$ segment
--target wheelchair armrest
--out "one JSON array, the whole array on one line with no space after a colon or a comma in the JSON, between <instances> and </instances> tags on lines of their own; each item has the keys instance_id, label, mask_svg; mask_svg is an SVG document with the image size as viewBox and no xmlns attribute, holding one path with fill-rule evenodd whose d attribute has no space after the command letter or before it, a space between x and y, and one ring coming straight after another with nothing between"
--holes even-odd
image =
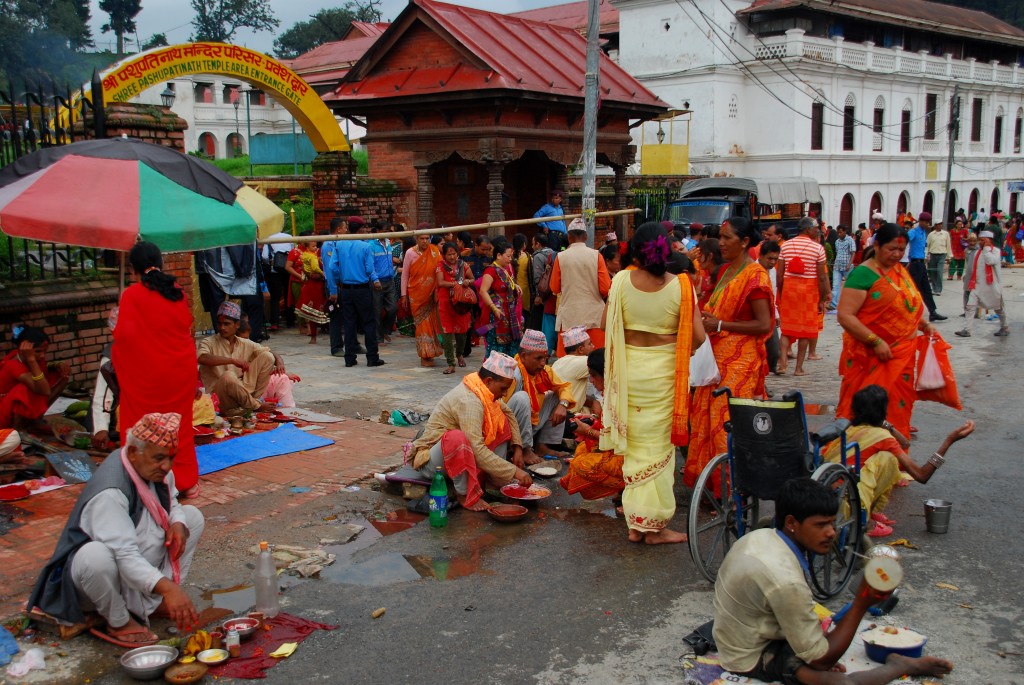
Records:
<instances>
[{"instance_id":1,"label":"wheelchair armrest","mask_svg":"<svg viewBox=\"0 0 1024 685\"><path fill-rule=\"evenodd\" d=\"M726 386L721 386L717 388L712 392L713 397L717 397L724 393L731 397L731 389Z\"/></svg>"},{"instance_id":2,"label":"wheelchair armrest","mask_svg":"<svg viewBox=\"0 0 1024 685\"><path fill-rule=\"evenodd\" d=\"M788 402L795 401L801 398L801 394L800 391L793 390L785 393L782 398L783 401Z\"/></svg>"},{"instance_id":3,"label":"wheelchair armrest","mask_svg":"<svg viewBox=\"0 0 1024 685\"><path fill-rule=\"evenodd\" d=\"M850 427L850 421L846 419L841 418L823 426L819 430L812 433L812 439L816 441L818 445L824 445L840 437Z\"/></svg>"}]
</instances>

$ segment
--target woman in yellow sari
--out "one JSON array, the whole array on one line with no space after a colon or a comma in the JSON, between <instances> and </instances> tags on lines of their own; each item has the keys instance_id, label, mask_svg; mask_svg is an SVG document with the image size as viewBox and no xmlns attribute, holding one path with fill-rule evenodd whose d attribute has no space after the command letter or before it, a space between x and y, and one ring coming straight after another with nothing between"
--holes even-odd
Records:
<instances>
[{"instance_id":1,"label":"woman in yellow sari","mask_svg":"<svg viewBox=\"0 0 1024 685\"><path fill-rule=\"evenodd\" d=\"M442 258L438 248L430 243L430 235L417 235L415 246L406 252L403 265L401 289L403 297L413 316L415 331L417 353L421 360L421 367L435 367L434 358L444 354L439 341L440 325L435 296L436 286L435 271Z\"/></svg>"},{"instance_id":2,"label":"woman in yellow sari","mask_svg":"<svg viewBox=\"0 0 1024 685\"><path fill-rule=\"evenodd\" d=\"M841 383L837 417L853 419L852 400L855 393L869 385L875 384L888 389L888 419L902 434L909 435L912 410L916 397L915 383L916 339L919 331L930 334L935 330L922 316L923 301L912 279L900 262L908 243L907 232L895 224L889 223L876 231L873 255L851 271L842 290L837 312L838 321L844 330L842 351L839 364Z\"/></svg>"},{"instance_id":3,"label":"woman in yellow sari","mask_svg":"<svg viewBox=\"0 0 1024 685\"><path fill-rule=\"evenodd\" d=\"M703 325L709 336L722 379L720 385L730 388L733 398L763 399L765 395L765 380L768 370L765 342L774 328L774 307L771 283L767 270L749 256L748 249L758 243L758 232L749 221L741 217L733 217L722 225L719 237L719 247L723 260L715 279L715 285L702 314ZM727 435L723 425L728 419L728 401L726 395L712 397L713 385L696 387L691 404L691 439L684 468L684 483L690 487L694 486L701 472L714 456L727 451ZM720 487L717 470L710 485L716 493Z\"/></svg>"},{"instance_id":4,"label":"woman in yellow sari","mask_svg":"<svg viewBox=\"0 0 1024 685\"><path fill-rule=\"evenodd\" d=\"M690 355L706 339L694 298L693 284L687 275L674 276L665 270L671 254L666 230L656 221L639 226L630 244L636 269L621 271L613 281L609 294L604 325L606 336L605 396L599 447L623 456L622 473L625 486L622 498L630 541L654 544L686 542L688 536L667 527L675 513L674 479L675 467L675 447L688 443L688 387Z\"/></svg>"}]
</instances>

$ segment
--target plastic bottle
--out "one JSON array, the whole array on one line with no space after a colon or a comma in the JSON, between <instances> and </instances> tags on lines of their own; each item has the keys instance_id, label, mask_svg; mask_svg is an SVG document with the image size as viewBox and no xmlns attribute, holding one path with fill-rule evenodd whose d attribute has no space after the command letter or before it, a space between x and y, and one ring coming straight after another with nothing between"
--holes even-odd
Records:
<instances>
[{"instance_id":1,"label":"plastic bottle","mask_svg":"<svg viewBox=\"0 0 1024 685\"><path fill-rule=\"evenodd\" d=\"M263 613L267 619L277 615L280 610L278 594L278 586L276 576L276 567L267 542L262 540L259 544L260 549L256 563L255 582L256 599L255 610Z\"/></svg>"},{"instance_id":2,"label":"plastic bottle","mask_svg":"<svg viewBox=\"0 0 1024 685\"><path fill-rule=\"evenodd\" d=\"M431 527L445 527L448 521L447 519L448 487L441 467L437 467L429 491L429 521Z\"/></svg>"},{"instance_id":3,"label":"plastic bottle","mask_svg":"<svg viewBox=\"0 0 1024 685\"><path fill-rule=\"evenodd\" d=\"M240 637L238 632L232 629L228 631L224 643L225 648L231 657L236 658L240 656Z\"/></svg>"}]
</instances>

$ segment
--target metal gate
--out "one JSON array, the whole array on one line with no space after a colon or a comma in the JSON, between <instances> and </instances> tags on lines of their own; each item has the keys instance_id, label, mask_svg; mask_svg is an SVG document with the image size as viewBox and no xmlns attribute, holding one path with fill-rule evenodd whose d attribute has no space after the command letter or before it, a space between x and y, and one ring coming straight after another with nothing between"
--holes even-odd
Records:
<instances>
[{"instance_id":1,"label":"metal gate","mask_svg":"<svg viewBox=\"0 0 1024 685\"><path fill-rule=\"evenodd\" d=\"M660 221L664 215L664 212L669 200L669 189L663 187L659 188L633 188L634 206L642 210L637 220L638 224L650 221Z\"/></svg>"},{"instance_id":2,"label":"metal gate","mask_svg":"<svg viewBox=\"0 0 1024 685\"><path fill-rule=\"evenodd\" d=\"M61 89L51 82L47 85L24 82L19 90L12 79L6 91L0 90L0 169L12 164L18 159L37 150L71 143L81 139L106 137L101 83L95 72L92 81L92 99L82 96L75 96L67 84ZM4 244L0 251L0 282L33 281L87 275L97 267L98 250L40 242L4 236ZM73 208L54 207L54 211L73 211Z\"/></svg>"}]
</instances>

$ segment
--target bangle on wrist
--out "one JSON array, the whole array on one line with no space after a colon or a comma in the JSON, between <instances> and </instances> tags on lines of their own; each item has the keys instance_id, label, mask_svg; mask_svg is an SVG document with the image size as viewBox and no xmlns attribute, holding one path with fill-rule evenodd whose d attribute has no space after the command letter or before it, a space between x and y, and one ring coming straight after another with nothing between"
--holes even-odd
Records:
<instances>
[{"instance_id":1,"label":"bangle on wrist","mask_svg":"<svg viewBox=\"0 0 1024 685\"><path fill-rule=\"evenodd\" d=\"M719 320L717 328L717 333L721 333L722 331L723 320Z\"/></svg>"},{"instance_id":2,"label":"bangle on wrist","mask_svg":"<svg viewBox=\"0 0 1024 685\"><path fill-rule=\"evenodd\" d=\"M930 464L937 470L945 463L945 458L936 451L929 459L927 463Z\"/></svg>"},{"instance_id":3,"label":"bangle on wrist","mask_svg":"<svg viewBox=\"0 0 1024 685\"><path fill-rule=\"evenodd\" d=\"M42 380L45 376L42 372L37 375L30 376L33 381L37 381Z\"/></svg>"},{"instance_id":4,"label":"bangle on wrist","mask_svg":"<svg viewBox=\"0 0 1024 685\"><path fill-rule=\"evenodd\" d=\"M871 347L876 347L882 342L881 338L877 334L871 333L868 337L866 341L865 341L867 345Z\"/></svg>"}]
</instances>

